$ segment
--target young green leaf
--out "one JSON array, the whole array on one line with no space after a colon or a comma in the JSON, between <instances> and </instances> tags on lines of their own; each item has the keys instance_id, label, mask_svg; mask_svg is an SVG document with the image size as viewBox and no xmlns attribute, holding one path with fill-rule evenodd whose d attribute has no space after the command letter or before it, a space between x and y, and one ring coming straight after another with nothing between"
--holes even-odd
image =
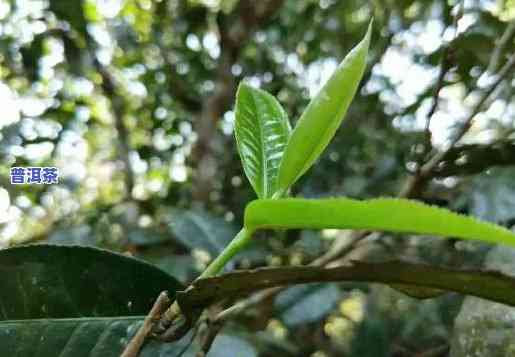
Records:
<instances>
[{"instance_id":1,"label":"young green leaf","mask_svg":"<svg viewBox=\"0 0 515 357\"><path fill-rule=\"evenodd\" d=\"M278 101L270 94L262 90L253 88L242 82L238 89L236 99L236 112L235 137L245 173L255 191L260 198L270 198L276 191L279 166L285 147L290 135L291 130L287 115Z\"/></svg>"},{"instance_id":2,"label":"young green leaf","mask_svg":"<svg viewBox=\"0 0 515 357\"><path fill-rule=\"evenodd\" d=\"M493 243L501 243L515 246L515 233L494 224L483 222L472 217L458 214L442 208L426 205L420 202L411 200L383 198L364 201L342 198L336 199L292 199L270 200L257 200L250 203L245 210L245 228L250 231L263 228L296 229L300 228L317 229L331 228L338 229L352 229L375 230L456 237L464 239L478 240Z\"/></svg>"},{"instance_id":3,"label":"young green leaf","mask_svg":"<svg viewBox=\"0 0 515 357\"><path fill-rule=\"evenodd\" d=\"M362 41L349 52L331 77L321 89L315 98L313 98L301 116L294 130L288 143L280 166L278 184L280 192L284 192L301 176L308 170L326 147L340 125L357 90L360 81L364 73L371 34L372 23L370 23L368 30Z\"/></svg>"}]
</instances>

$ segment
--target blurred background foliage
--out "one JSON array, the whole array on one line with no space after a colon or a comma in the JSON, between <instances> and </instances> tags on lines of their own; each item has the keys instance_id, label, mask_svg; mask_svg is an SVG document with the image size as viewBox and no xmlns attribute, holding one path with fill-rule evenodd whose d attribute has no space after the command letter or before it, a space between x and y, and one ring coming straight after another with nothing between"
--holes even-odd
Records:
<instances>
[{"instance_id":1,"label":"blurred background foliage","mask_svg":"<svg viewBox=\"0 0 515 357\"><path fill-rule=\"evenodd\" d=\"M144 258L188 283L221 251L241 224L244 205L255 197L243 174L233 139L235 86L243 79L278 96L293 122L350 48L360 40L371 17L375 20L368 70L345 122L319 162L297 185L294 194L309 197L344 195L359 198L397 195L406 179L429 151L444 148L514 47L515 2L510 0L418 0L412 1L262 0L0 0L0 185L2 189L0 247L37 241L98 246ZM332 284L291 288L236 319L227 326L240 340L231 344L235 355L290 356L446 356L454 320L463 298L450 294L422 303L385 287L363 284ZM458 146L452 150L416 198L509 226L515 222L515 123L514 82L511 76L499 86ZM345 259L385 259L402 256L421 261L467 266L479 264L489 248L482 245L417 238L406 240L389 235L374 235L361 242ZM348 232L322 231L267 234L231 263L228 269L309 263L337 241L345 241ZM57 166L61 172L59 185L10 185L9 171L12 166ZM449 68L441 82L438 105L429 126L431 136L425 129L443 61Z\"/></svg>"}]
</instances>

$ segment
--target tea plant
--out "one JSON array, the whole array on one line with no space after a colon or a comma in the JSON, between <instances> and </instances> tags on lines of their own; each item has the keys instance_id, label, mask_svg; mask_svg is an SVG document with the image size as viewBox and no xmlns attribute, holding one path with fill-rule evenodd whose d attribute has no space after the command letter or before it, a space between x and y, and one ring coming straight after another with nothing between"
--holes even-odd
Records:
<instances>
[{"instance_id":1,"label":"tea plant","mask_svg":"<svg viewBox=\"0 0 515 357\"><path fill-rule=\"evenodd\" d=\"M241 83L237 91L235 109L236 115L235 136L244 171L258 198L248 204L245 210L244 226L231 242L200 276L200 280L214 276L221 271L228 261L247 246L256 230L263 229L324 229L328 228L341 229L372 230L432 235L477 240L493 243L502 243L515 246L515 234L502 227L413 200L393 198L381 198L363 201L346 198L312 199L290 198L291 187L315 163L334 135L344 118L350 104L356 93L365 70L368 51L371 39L372 22L362 41L351 50L316 96L311 101L292 130L286 113L277 99L265 91L252 87L245 82ZM164 315L161 328L172 330L163 338L172 341L182 337L198 317L197 313L192 314L175 302ZM219 295L223 295L223 286L216 286ZM438 286L449 288L449 284ZM298 281L306 281L301 276ZM195 288L195 282L189 289ZM188 315L184 321L183 314Z\"/></svg>"},{"instance_id":2,"label":"tea plant","mask_svg":"<svg viewBox=\"0 0 515 357\"><path fill-rule=\"evenodd\" d=\"M360 201L344 198L311 200L288 198L291 187L316 161L328 144L343 120L350 104L355 95L366 66L367 55L371 39L372 22L364 38L345 58L330 78L308 105L292 132L286 112L275 98L267 92L252 87L245 83L240 84L236 97L236 114L235 135L244 171L259 199L246 207L244 227L222 253L202 274L201 279L217 274L230 259L247 245L255 230L265 228L290 229L309 228L366 229L447 236L515 245L515 235L504 228L453 213L448 210L430 206L414 201L399 199L376 199L368 201Z\"/></svg>"},{"instance_id":3,"label":"tea plant","mask_svg":"<svg viewBox=\"0 0 515 357\"><path fill-rule=\"evenodd\" d=\"M288 117L278 100L264 91L242 82L237 90L235 109L236 115L235 136L244 171L258 198L247 205L242 229L196 281L185 288L179 281L147 263L94 248L41 245L11 248L0 251L0 272L4 278L0 282L0 345L4 354L22 356L45 355L75 356L78 352L92 356L116 356L122 351L125 357L136 356L150 332L160 339L173 341L183 337L197 321L203 310L213 303L241 293L249 293L270 287L301 283L356 280L381 282L401 288L409 285L428 288L429 295L445 290L474 295L515 306L514 278L495 272L457 270L399 262L371 263L360 262L348 267L329 268L317 267L295 267L230 273L213 279L235 255L245 249L256 231L262 229L341 229L372 230L431 235L469 239L515 246L515 234L502 227L413 200L390 198L380 198L363 201L345 198L306 199L290 197L291 188L315 163L339 127L358 89L366 67L372 23L364 38L344 59L331 77L309 104L292 130ZM144 356L171 353L161 342L153 341L143 349ZM151 312L144 318L156 295L160 295Z\"/></svg>"}]
</instances>

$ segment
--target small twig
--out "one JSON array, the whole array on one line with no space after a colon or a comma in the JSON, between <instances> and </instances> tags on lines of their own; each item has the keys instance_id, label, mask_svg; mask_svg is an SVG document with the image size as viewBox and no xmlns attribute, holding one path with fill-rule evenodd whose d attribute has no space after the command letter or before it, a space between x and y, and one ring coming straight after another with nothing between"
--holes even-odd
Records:
<instances>
[{"instance_id":1,"label":"small twig","mask_svg":"<svg viewBox=\"0 0 515 357\"><path fill-rule=\"evenodd\" d=\"M215 321L226 321L231 317L237 315L262 302L274 296L287 287L282 286L280 287L275 287L266 289L254 294L248 298L240 301L232 306L221 312L215 317Z\"/></svg>"},{"instance_id":2,"label":"small twig","mask_svg":"<svg viewBox=\"0 0 515 357\"><path fill-rule=\"evenodd\" d=\"M510 43L511 40L515 34L515 20L512 20L508 25L506 29L501 37L498 41L490 60L489 64L487 68L487 72L491 73L495 73L497 70L501 61L502 53L507 47Z\"/></svg>"},{"instance_id":3,"label":"small twig","mask_svg":"<svg viewBox=\"0 0 515 357\"><path fill-rule=\"evenodd\" d=\"M319 257L309 264L311 266L324 266L337 259L348 254L354 250L358 244L369 236L371 232L365 231L356 231L358 232L353 232L350 238L341 239L337 239L330 249L325 253Z\"/></svg>"},{"instance_id":4,"label":"small twig","mask_svg":"<svg viewBox=\"0 0 515 357\"><path fill-rule=\"evenodd\" d=\"M510 57L506 64L502 68L497 75L497 79L493 82L483 94L474 107L469 115L464 122L455 136L448 145L447 148L434 154L421 168L418 175L413 176L408 179L400 194L401 197L411 197L417 190L420 186L422 182L429 178L433 170L435 170L440 163L460 140L461 140L471 127L475 116L482 111L484 103L485 103L510 72L515 66L515 53L510 56Z\"/></svg>"},{"instance_id":5,"label":"small twig","mask_svg":"<svg viewBox=\"0 0 515 357\"><path fill-rule=\"evenodd\" d=\"M219 333L222 329L225 321L213 319L215 320L208 320L207 325L206 332L202 339L200 351L196 355L196 357L205 357L211 348L214 341Z\"/></svg>"},{"instance_id":6,"label":"small twig","mask_svg":"<svg viewBox=\"0 0 515 357\"><path fill-rule=\"evenodd\" d=\"M191 309L187 311L182 311L182 310L177 299L177 295L185 292L176 292L176 299L166 311L162 314L160 319L153 330L153 336L157 339L163 342L173 342L178 340L188 333L188 332L199 320L202 313L202 309ZM187 290L188 290L192 287L190 286Z\"/></svg>"},{"instance_id":7,"label":"small twig","mask_svg":"<svg viewBox=\"0 0 515 357\"><path fill-rule=\"evenodd\" d=\"M137 357L144 343L146 338L152 330L154 323L159 320L163 312L167 309L171 302L167 292L163 291L160 294L149 313L145 318L142 325L135 335L131 340L120 357Z\"/></svg>"},{"instance_id":8,"label":"small twig","mask_svg":"<svg viewBox=\"0 0 515 357\"><path fill-rule=\"evenodd\" d=\"M432 103L430 109L426 115L425 132L424 152L421 156L422 160L429 152L431 147L431 132L430 127L432 119L438 107L440 97L440 93L444 85L444 80L446 75L452 67L449 58L449 45L444 47L442 53L442 57L440 61L440 69L438 77L432 98Z\"/></svg>"},{"instance_id":9,"label":"small twig","mask_svg":"<svg viewBox=\"0 0 515 357\"><path fill-rule=\"evenodd\" d=\"M506 63L496 76L497 78L490 86L474 107L472 112L467 119L455 138L451 143L451 147L459 141L469 129L474 118L482 109L483 104L485 103L490 96L497 88L502 81L505 80L507 75L509 75L515 66L515 53L512 53L510 57Z\"/></svg>"},{"instance_id":10,"label":"small twig","mask_svg":"<svg viewBox=\"0 0 515 357\"><path fill-rule=\"evenodd\" d=\"M426 156L431 150L431 132L430 127L432 119L439 105L440 93L444 85L445 77L452 67L452 44L456 39L458 35L458 22L462 15L464 1L461 1L459 11L454 17L453 22L454 32L453 39L446 43L443 47L439 65L439 73L433 93L431 106L426 116L424 147L424 153L421 155L422 161ZM417 172L422 165L420 162L417 168ZM445 31L440 34L443 36Z\"/></svg>"},{"instance_id":11,"label":"small twig","mask_svg":"<svg viewBox=\"0 0 515 357\"><path fill-rule=\"evenodd\" d=\"M467 133L471 126L476 115L482 111L484 103L488 100L491 95L497 88L515 66L515 53L513 53L506 64L499 72L497 75L497 79L491 84L478 101L469 115L466 119L457 133L446 149L434 155L434 156L423 168L423 174L426 175L432 170L463 137Z\"/></svg>"}]
</instances>

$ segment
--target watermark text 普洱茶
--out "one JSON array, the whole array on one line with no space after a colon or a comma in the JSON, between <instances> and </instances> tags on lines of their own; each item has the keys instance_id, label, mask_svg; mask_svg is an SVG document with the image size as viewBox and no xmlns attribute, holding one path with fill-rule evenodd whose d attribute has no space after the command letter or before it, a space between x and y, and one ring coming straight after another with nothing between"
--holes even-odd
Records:
<instances>
[{"instance_id":1,"label":"watermark text \u666e\u6d31\u8336","mask_svg":"<svg viewBox=\"0 0 515 357\"><path fill-rule=\"evenodd\" d=\"M12 167L10 170L10 180L11 184L57 184L59 179L59 172L58 168L54 167Z\"/></svg>"}]
</instances>

